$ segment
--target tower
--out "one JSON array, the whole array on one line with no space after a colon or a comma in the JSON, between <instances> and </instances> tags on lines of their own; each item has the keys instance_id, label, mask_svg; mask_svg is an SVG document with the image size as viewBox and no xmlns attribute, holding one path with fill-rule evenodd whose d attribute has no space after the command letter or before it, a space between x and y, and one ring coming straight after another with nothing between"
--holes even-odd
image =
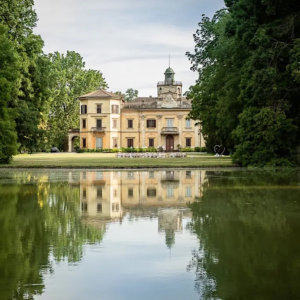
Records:
<instances>
[{"instance_id":1,"label":"tower","mask_svg":"<svg viewBox=\"0 0 300 300\"><path fill-rule=\"evenodd\" d=\"M172 99L176 101L182 96L182 82L178 81L175 81L175 73L173 69L169 66L165 71L164 73L165 77L165 80L157 83L157 93L159 98L166 99Z\"/></svg>"}]
</instances>

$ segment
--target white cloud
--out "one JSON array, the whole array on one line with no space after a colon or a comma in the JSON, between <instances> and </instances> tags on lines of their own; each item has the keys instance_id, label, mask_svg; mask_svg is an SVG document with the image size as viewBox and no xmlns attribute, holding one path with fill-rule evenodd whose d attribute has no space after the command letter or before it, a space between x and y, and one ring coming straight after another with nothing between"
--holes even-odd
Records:
<instances>
[{"instance_id":1,"label":"white cloud","mask_svg":"<svg viewBox=\"0 0 300 300\"><path fill-rule=\"evenodd\" d=\"M182 81L185 89L195 81L197 75L189 70L190 64L184 52L192 50L194 45L192 36L196 29L197 23L205 11L195 12L195 9L203 7L206 11L215 10L221 8L221 0L210 1L206 0L167 1L151 0L146 1L134 0L63 0L35 0L39 21L35 32L41 35L45 42L45 51L48 52L73 50L80 53L83 57L87 67L102 71L111 89L124 91L131 87L139 90L141 95L156 95L156 82L163 79L163 73L168 63L168 54L172 55L172 66L176 73L176 79Z\"/></svg>"}]
</instances>

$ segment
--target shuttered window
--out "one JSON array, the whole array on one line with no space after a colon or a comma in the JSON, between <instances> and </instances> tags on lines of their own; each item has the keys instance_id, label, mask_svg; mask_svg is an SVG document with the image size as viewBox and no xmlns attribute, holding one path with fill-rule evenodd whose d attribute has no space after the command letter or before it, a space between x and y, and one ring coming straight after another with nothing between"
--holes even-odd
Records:
<instances>
[{"instance_id":1,"label":"shuttered window","mask_svg":"<svg viewBox=\"0 0 300 300\"><path fill-rule=\"evenodd\" d=\"M81 114L87 114L87 105L81 105Z\"/></svg>"}]
</instances>

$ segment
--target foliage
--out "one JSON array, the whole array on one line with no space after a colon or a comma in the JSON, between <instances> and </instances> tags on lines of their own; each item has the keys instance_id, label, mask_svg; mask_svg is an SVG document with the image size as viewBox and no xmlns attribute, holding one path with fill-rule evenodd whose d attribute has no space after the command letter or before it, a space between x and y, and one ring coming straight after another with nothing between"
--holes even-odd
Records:
<instances>
[{"instance_id":1,"label":"foliage","mask_svg":"<svg viewBox=\"0 0 300 300\"><path fill-rule=\"evenodd\" d=\"M135 98L138 97L138 90L135 90L131 88L130 88L128 89L127 89L124 95L124 100L127 102L131 101Z\"/></svg>"},{"instance_id":2,"label":"foliage","mask_svg":"<svg viewBox=\"0 0 300 300\"><path fill-rule=\"evenodd\" d=\"M0 163L8 163L16 152L17 148L17 137L15 131L15 123L13 119L12 111L8 107L8 102L13 100L17 95L17 88L19 84L20 75L18 71L19 62L19 58L12 42L8 40L7 30L4 26L0 24Z\"/></svg>"},{"instance_id":3,"label":"foliage","mask_svg":"<svg viewBox=\"0 0 300 300\"><path fill-rule=\"evenodd\" d=\"M300 94L299 75L300 39L300 13L299 4L291 0L283 2L237 0L238 1L225 1L228 9L218 11L211 20L204 15L194 36L195 44L195 53L186 53L192 63L192 69L199 72L199 78L196 84L190 88L189 97L193 99L191 117L200 121L208 148L211 152L216 144L225 146L229 153L235 152L233 157L235 161L244 166L249 165L264 165L268 164L277 165L285 162L290 165L296 148L299 142L300 110L299 98Z\"/></svg>"},{"instance_id":4,"label":"foliage","mask_svg":"<svg viewBox=\"0 0 300 300\"><path fill-rule=\"evenodd\" d=\"M57 52L48 55L51 63L50 80L50 95L48 116L46 121L47 139L48 146L55 146L62 150L66 150L67 144L67 136L69 128L79 128L79 106L78 97L83 94L99 88L106 88L107 85L102 75L99 71L84 69L85 65L81 56L77 53L73 51L67 51L67 54L61 54Z\"/></svg>"},{"instance_id":5,"label":"foliage","mask_svg":"<svg viewBox=\"0 0 300 300\"><path fill-rule=\"evenodd\" d=\"M0 0L0 22L9 28L8 33L9 38L14 44L20 58L20 62L18 69L20 72L20 85L18 85L18 95L9 101L9 107L13 108L16 125L16 129L18 134L18 141L20 145L20 150L33 151L37 148L41 138L41 133L39 126L48 96L48 63L42 50L43 46L43 40L38 36L33 34L33 29L36 25L37 20L37 16L33 8L33 0L26 0L18 1L14 0L8 1Z\"/></svg>"},{"instance_id":6,"label":"foliage","mask_svg":"<svg viewBox=\"0 0 300 300\"><path fill-rule=\"evenodd\" d=\"M0 121L1 137L1 152L5 151L6 162L16 150L10 148L9 144L16 144L13 131L17 132L18 145L21 152L47 151L54 145L62 150L66 149L66 138L68 129L78 126L79 107L77 97L82 94L98 88L103 88L107 87L101 73L97 71L84 69L84 63L80 55L69 50L66 55L55 53L48 55L43 54L43 41L40 36L33 34L33 30L36 25L37 15L33 8L34 0L24 0L20 1L14 0L0 0L0 23L8 28L6 34L10 42L7 52L12 48L17 52L18 63L14 64L14 69L10 74L6 71L1 72L7 76L3 80L11 81L13 76L18 75L15 80L14 89L6 99L5 110L9 109L9 113L3 111ZM14 118L14 122L7 120L7 116ZM3 41L1 51L5 50L4 45L7 43ZM0 162L4 162L2 156ZM1 28L1 39L3 34Z\"/></svg>"}]
</instances>

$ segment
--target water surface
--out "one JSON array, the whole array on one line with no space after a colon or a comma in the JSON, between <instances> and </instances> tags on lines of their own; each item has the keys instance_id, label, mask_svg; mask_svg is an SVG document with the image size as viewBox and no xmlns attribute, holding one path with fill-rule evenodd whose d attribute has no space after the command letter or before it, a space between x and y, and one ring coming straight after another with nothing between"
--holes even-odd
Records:
<instances>
[{"instance_id":1,"label":"water surface","mask_svg":"<svg viewBox=\"0 0 300 300\"><path fill-rule=\"evenodd\" d=\"M148 171L53 170L0 170L0 299L298 299L300 294L300 244L299 240L300 224L300 180L298 171L280 172L267 172L236 170L216 171L200 170Z\"/></svg>"}]
</instances>

